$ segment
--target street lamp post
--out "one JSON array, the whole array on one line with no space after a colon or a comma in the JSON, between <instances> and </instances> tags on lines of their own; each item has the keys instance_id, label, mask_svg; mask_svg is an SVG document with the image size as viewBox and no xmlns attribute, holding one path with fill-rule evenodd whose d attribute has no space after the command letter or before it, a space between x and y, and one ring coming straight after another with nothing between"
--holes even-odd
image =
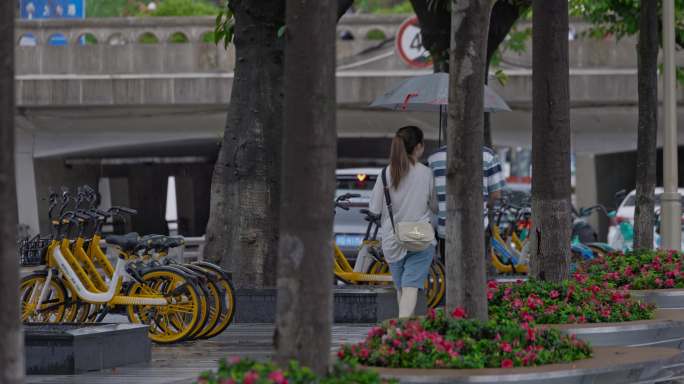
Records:
<instances>
[{"instance_id":1,"label":"street lamp post","mask_svg":"<svg viewBox=\"0 0 684 384\"><path fill-rule=\"evenodd\" d=\"M664 122L663 147L664 169L664 192L661 197L661 221L662 248L680 250L681 246L681 204L678 192L678 157L677 152L678 148L677 133L675 57L675 11L674 0L663 0L663 25L664 75L663 79L664 101Z\"/></svg>"}]
</instances>

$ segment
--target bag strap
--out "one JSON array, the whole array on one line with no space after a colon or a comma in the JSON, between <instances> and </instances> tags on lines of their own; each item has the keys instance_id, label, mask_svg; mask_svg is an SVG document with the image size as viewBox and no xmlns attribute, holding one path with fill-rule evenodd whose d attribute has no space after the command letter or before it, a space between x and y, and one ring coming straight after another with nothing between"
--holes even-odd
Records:
<instances>
[{"instance_id":1,"label":"bag strap","mask_svg":"<svg viewBox=\"0 0 684 384\"><path fill-rule=\"evenodd\" d=\"M381 172L381 177L385 199L388 210L389 215L393 230L396 234L395 224L393 215L392 204L390 196L389 186L387 182L386 172L387 168L386 166Z\"/></svg>"}]
</instances>

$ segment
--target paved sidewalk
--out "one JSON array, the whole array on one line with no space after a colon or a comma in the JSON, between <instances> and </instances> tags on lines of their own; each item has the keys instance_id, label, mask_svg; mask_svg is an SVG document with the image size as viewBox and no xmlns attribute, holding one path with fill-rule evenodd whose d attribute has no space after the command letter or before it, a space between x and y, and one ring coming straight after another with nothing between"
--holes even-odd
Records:
<instances>
[{"instance_id":1,"label":"paved sidewalk","mask_svg":"<svg viewBox=\"0 0 684 384\"><path fill-rule=\"evenodd\" d=\"M194 341L171 345L152 345L152 361L148 364L133 365L110 370L69 376L45 375L27 376L26 383L55 384L132 384L136 383L153 384L181 384L192 383L202 371L216 368L218 359L228 356L237 355L262 359L273 354L272 341L274 328L272 324L233 324L220 335L210 340ZM333 325L333 352L343 343L357 342L363 339L372 325L353 325Z\"/></svg>"}]
</instances>

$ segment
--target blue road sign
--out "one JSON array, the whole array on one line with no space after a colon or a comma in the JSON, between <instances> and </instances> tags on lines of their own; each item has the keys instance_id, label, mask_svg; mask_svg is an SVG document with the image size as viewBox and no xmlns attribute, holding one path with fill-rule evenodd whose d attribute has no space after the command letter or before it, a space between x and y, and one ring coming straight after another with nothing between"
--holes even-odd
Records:
<instances>
[{"instance_id":1,"label":"blue road sign","mask_svg":"<svg viewBox=\"0 0 684 384\"><path fill-rule=\"evenodd\" d=\"M85 18L85 0L20 0L20 19L81 19Z\"/></svg>"}]
</instances>

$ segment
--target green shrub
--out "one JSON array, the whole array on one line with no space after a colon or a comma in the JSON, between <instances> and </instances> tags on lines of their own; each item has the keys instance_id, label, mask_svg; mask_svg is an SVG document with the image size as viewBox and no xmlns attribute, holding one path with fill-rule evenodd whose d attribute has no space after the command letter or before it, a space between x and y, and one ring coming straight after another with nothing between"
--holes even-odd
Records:
<instances>
[{"instance_id":1,"label":"green shrub","mask_svg":"<svg viewBox=\"0 0 684 384\"><path fill-rule=\"evenodd\" d=\"M204 43L210 44L214 44L214 40L215 33L212 31L202 34L201 39L201 41Z\"/></svg>"},{"instance_id":2,"label":"green shrub","mask_svg":"<svg viewBox=\"0 0 684 384\"><path fill-rule=\"evenodd\" d=\"M373 13L380 14L412 14L414 11L410 1L406 0L406 1L388 8L384 7L377 8L373 10Z\"/></svg>"},{"instance_id":3,"label":"green shrub","mask_svg":"<svg viewBox=\"0 0 684 384\"><path fill-rule=\"evenodd\" d=\"M141 44L158 44L159 40L156 35L148 32L143 34L138 38L138 43Z\"/></svg>"},{"instance_id":4,"label":"green shrub","mask_svg":"<svg viewBox=\"0 0 684 384\"><path fill-rule=\"evenodd\" d=\"M291 362L287 369L282 369L271 362L259 362L249 359L242 359L238 357L233 357L227 361L223 360L219 362L219 367L217 371L208 371L201 374L196 383L201 384L320 384L345 384L349 383L364 384L396 383L396 380L384 380L375 372L361 369L354 365L340 363L334 366L332 372L324 377L320 377L307 368L301 366L296 362Z\"/></svg>"},{"instance_id":5,"label":"green shrub","mask_svg":"<svg viewBox=\"0 0 684 384\"><path fill-rule=\"evenodd\" d=\"M150 14L153 16L196 16L217 15L219 10L218 7L204 0L163 0L157 5L157 9Z\"/></svg>"},{"instance_id":6,"label":"green shrub","mask_svg":"<svg viewBox=\"0 0 684 384\"><path fill-rule=\"evenodd\" d=\"M188 43L188 39L186 35L181 32L176 32L171 35L170 36L168 42L170 43L179 44Z\"/></svg>"},{"instance_id":7,"label":"green shrub","mask_svg":"<svg viewBox=\"0 0 684 384\"><path fill-rule=\"evenodd\" d=\"M129 0L86 0L86 17L117 17L126 16L132 13L134 13L137 7L129 5Z\"/></svg>"},{"instance_id":8,"label":"green shrub","mask_svg":"<svg viewBox=\"0 0 684 384\"><path fill-rule=\"evenodd\" d=\"M367 32L366 37L367 40L383 40L387 39L385 34L382 30L376 29L372 29Z\"/></svg>"}]
</instances>

